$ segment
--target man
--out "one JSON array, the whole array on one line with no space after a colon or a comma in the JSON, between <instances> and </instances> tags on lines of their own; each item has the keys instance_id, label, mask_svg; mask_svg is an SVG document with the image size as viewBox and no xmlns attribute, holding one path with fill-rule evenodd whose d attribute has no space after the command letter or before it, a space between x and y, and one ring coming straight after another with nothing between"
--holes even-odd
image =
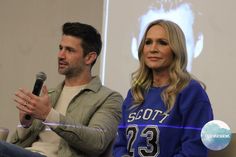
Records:
<instances>
[{"instance_id":1,"label":"man","mask_svg":"<svg viewBox=\"0 0 236 157\"><path fill-rule=\"evenodd\" d=\"M98 77L93 77L91 73L91 69L95 62L101 50L102 43L100 34L90 25L79 23L65 23L63 26L63 35L59 46L58 59L58 72L65 76L65 80L56 89L48 91L45 85L43 87L41 96L34 95L29 91L25 89L19 89L16 94L15 100L20 114L20 122L23 127L18 127L10 142L17 145L4 143L0 143L0 155L19 157L40 157L44 156L51 157L81 157L90 156L95 157L102 154L115 137L118 124L121 117L121 106L123 99L121 95L103 86ZM32 118L28 120L24 117L29 114Z\"/></svg>"}]
</instances>

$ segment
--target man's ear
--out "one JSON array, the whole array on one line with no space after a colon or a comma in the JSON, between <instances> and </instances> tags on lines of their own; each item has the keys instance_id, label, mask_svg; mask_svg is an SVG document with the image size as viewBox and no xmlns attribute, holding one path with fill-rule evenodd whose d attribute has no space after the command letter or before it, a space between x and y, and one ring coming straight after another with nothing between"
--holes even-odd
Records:
<instances>
[{"instance_id":1,"label":"man's ear","mask_svg":"<svg viewBox=\"0 0 236 157\"><path fill-rule=\"evenodd\" d=\"M91 64L95 61L97 57L97 53L95 52L90 52L86 55L85 59L85 63L89 65L90 64Z\"/></svg>"}]
</instances>

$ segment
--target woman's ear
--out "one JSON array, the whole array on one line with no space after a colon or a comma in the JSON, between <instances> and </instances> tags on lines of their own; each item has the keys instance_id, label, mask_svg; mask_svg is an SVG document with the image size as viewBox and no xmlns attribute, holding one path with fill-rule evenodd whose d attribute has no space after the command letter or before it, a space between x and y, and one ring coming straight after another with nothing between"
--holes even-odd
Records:
<instances>
[{"instance_id":1,"label":"woman's ear","mask_svg":"<svg viewBox=\"0 0 236 157\"><path fill-rule=\"evenodd\" d=\"M89 65L90 64L91 64L95 61L97 57L97 53L95 52L90 52L86 55L85 59L85 63Z\"/></svg>"}]
</instances>

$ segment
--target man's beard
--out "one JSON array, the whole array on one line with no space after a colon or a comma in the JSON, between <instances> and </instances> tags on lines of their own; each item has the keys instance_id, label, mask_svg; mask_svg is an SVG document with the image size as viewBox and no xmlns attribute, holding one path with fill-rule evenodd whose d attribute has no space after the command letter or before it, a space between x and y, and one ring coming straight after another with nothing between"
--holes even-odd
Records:
<instances>
[{"instance_id":1,"label":"man's beard","mask_svg":"<svg viewBox=\"0 0 236 157\"><path fill-rule=\"evenodd\" d=\"M82 68L81 67L77 68L68 67L66 68L61 69L59 67L58 70L59 74L64 75L68 78L74 77L80 75L82 72Z\"/></svg>"}]
</instances>

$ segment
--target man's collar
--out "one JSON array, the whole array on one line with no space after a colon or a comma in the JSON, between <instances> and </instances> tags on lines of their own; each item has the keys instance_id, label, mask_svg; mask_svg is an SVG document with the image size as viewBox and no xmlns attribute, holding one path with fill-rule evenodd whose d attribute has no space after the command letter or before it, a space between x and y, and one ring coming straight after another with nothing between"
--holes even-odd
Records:
<instances>
[{"instance_id":1,"label":"man's collar","mask_svg":"<svg viewBox=\"0 0 236 157\"><path fill-rule=\"evenodd\" d=\"M100 80L99 76L95 76L93 77L92 77L91 81L85 86L83 90L90 90L94 92L97 92L100 88L102 85L101 81ZM56 88L57 89L51 90L50 89L49 93L55 92L55 91L59 93L62 91L63 87L65 82L63 80L63 82L59 84Z\"/></svg>"},{"instance_id":2,"label":"man's collar","mask_svg":"<svg viewBox=\"0 0 236 157\"><path fill-rule=\"evenodd\" d=\"M95 77L92 77L91 81L86 85L88 86L85 86L84 90L88 89L89 90L96 92L99 90L102 85L102 84L99 77L97 76L93 76Z\"/></svg>"}]
</instances>

